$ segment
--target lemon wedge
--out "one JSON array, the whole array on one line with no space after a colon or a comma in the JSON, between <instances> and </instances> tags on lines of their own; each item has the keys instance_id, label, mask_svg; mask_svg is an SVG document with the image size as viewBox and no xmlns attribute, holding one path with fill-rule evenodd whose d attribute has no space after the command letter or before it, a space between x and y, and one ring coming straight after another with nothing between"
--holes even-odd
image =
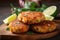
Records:
<instances>
[{"instance_id":1,"label":"lemon wedge","mask_svg":"<svg viewBox=\"0 0 60 40\"><path fill-rule=\"evenodd\" d=\"M7 24L16 19L17 17L17 15L15 14L12 15L3 20L4 23Z\"/></svg>"},{"instance_id":2,"label":"lemon wedge","mask_svg":"<svg viewBox=\"0 0 60 40\"><path fill-rule=\"evenodd\" d=\"M51 15L50 16L54 14L55 14L55 13L57 9L57 7L55 6L51 6L49 7L43 11L43 14L47 15Z\"/></svg>"},{"instance_id":3,"label":"lemon wedge","mask_svg":"<svg viewBox=\"0 0 60 40\"><path fill-rule=\"evenodd\" d=\"M49 20L51 21L55 18L53 16L45 15L45 20Z\"/></svg>"}]
</instances>

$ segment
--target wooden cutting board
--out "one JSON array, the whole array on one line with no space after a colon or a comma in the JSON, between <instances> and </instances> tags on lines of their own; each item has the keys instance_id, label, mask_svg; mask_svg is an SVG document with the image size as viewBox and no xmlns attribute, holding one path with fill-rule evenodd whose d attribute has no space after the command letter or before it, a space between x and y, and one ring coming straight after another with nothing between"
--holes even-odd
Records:
<instances>
[{"instance_id":1,"label":"wooden cutting board","mask_svg":"<svg viewBox=\"0 0 60 40\"><path fill-rule=\"evenodd\" d=\"M9 31L6 30L7 26L8 25L2 24L0 27L0 34L2 38L8 39L12 39L25 40L32 40L43 39L52 37L58 34L59 34L60 30L60 26L59 23L60 25L60 20L53 20L58 24L57 29L57 30L50 33L40 34L36 33L38 34L25 34L27 33L23 34L14 34Z\"/></svg>"}]
</instances>

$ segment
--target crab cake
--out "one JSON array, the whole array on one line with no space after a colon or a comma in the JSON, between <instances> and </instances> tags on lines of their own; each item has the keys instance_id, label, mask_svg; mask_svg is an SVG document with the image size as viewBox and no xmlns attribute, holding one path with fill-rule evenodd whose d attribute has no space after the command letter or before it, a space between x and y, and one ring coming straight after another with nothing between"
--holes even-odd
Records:
<instances>
[{"instance_id":1,"label":"crab cake","mask_svg":"<svg viewBox=\"0 0 60 40\"><path fill-rule=\"evenodd\" d=\"M19 20L15 20L9 24L10 31L13 33L23 33L28 31L29 27L28 25L24 24L23 23L18 21Z\"/></svg>"},{"instance_id":2,"label":"crab cake","mask_svg":"<svg viewBox=\"0 0 60 40\"><path fill-rule=\"evenodd\" d=\"M39 23L40 22L44 20L45 18L45 17L42 12L37 12L33 11L35 12L29 11L25 12L21 12L18 16L18 20L24 23L31 24Z\"/></svg>"},{"instance_id":3,"label":"crab cake","mask_svg":"<svg viewBox=\"0 0 60 40\"><path fill-rule=\"evenodd\" d=\"M46 21L43 21L38 24L32 26L33 28L32 27L33 31L35 31L41 33L45 33L54 31L56 28L56 23L52 21L44 20Z\"/></svg>"}]
</instances>

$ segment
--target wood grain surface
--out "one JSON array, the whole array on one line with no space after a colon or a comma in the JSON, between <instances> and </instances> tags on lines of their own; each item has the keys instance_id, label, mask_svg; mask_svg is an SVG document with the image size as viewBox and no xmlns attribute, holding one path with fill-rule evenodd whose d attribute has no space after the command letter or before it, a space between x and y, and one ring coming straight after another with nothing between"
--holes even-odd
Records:
<instances>
[{"instance_id":1,"label":"wood grain surface","mask_svg":"<svg viewBox=\"0 0 60 40\"><path fill-rule=\"evenodd\" d=\"M31 40L43 39L52 37L58 34L59 34L60 30L60 26L59 23L60 25L60 20L53 20L58 24L57 29L57 30L50 33L42 34L25 34L27 33L23 34L14 34L9 31L6 30L7 26L8 25L2 24L0 27L0 35L5 38L8 38L6 37L16 39L15 37L18 37L18 40L21 40L19 39L23 40L27 39L26 40L30 39Z\"/></svg>"}]
</instances>

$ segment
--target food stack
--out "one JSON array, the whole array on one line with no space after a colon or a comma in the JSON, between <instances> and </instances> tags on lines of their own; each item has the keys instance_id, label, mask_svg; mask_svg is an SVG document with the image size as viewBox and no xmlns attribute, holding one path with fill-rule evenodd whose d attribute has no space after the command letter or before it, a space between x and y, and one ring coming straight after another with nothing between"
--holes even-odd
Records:
<instances>
[{"instance_id":1,"label":"food stack","mask_svg":"<svg viewBox=\"0 0 60 40\"><path fill-rule=\"evenodd\" d=\"M21 12L16 19L16 20L13 21L9 23L9 27L11 32L14 33L18 33L16 34L28 32L29 30L30 29L35 32L38 33L36 32L41 33L46 33L54 31L56 28L56 23L52 21L48 20L45 20L45 16L42 12L32 11L23 11L25 12ZM30 27L30 25L31 25L31 26Z\"/></svg>"}]
</instances>

